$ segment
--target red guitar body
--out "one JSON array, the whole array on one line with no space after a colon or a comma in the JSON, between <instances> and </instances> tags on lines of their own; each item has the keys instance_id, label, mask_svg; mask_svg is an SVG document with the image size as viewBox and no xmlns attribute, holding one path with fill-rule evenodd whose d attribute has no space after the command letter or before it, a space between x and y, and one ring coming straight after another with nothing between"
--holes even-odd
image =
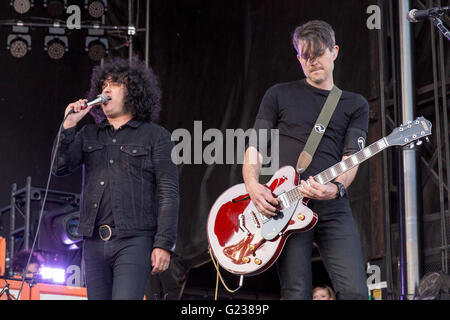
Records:
<instances>
[{"instance_id":1,"label":"red guitar body","mask_svg":"<svg viewBox=\"0 0 450 320\"><path fill-rule=\"evenodd\" d=\"M282 210L282 217L268 218L259 213L248 195L244 183L233 186L225 191L216 201L210 211L207 224L207 231L209 244L216 259L223 268L234 274L255 275L267 270L276 260L280 254L287 239L294 232L307 231L314 227L317 221L317 215L308 208L304 199L293 202L288 210ZM293 167L286 166L279 169L266 185L276 197L296 188L298 182L298 176Z\"/></svg>"}]
</instances>

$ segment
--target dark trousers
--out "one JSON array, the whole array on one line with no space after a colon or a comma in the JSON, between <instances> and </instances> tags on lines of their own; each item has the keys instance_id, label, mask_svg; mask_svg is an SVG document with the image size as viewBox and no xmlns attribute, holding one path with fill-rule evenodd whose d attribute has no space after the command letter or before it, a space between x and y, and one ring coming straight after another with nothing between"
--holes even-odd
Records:
<instances>
[{"instance_id":1,"label":"dark trousers","mask_svg":"<svg viewBox=\"0 0 450 320\"><path fill-rule=\"evenodd\" d=\"M292 234L287 240L284 248L277 262L278 271L281 287L281 299L312 300L312 268L311 264L313 241L317 244L323 262L327 270L338 299L347 300L368 300L368 291L366 283L366 274L360 242L359 233L352 214L348 198L323 201L311 201L310 208L318 214L319 220L315 227L309 231Z\"/></svg>"},{"instance_id":2,"label":"dark trousers","mask_svg":"<svg viewBox=\"0 0 450 320\"><path fill-rule=\"evenodd\" d=\"M117 238L113 236L110 240L104 241L95 235L94 237L85 239L83 249L83 255L85 267L85 273L88 299L99 300L142 300L146 290L148 280L151 270L151 254L153 242L153 237L147 236L138 236L123 238Z\"/></svg>"}]
</instances>

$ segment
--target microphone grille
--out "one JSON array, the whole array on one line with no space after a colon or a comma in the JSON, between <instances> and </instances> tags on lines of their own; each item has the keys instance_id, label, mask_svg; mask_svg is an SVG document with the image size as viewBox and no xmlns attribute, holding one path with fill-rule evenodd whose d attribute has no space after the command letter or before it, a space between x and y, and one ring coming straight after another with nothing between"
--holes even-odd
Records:
<instances>
[{"instance_id":1,"label":"microphone grille","mask_svg":"<svg viewBox=\"0 0 450 320\"><path fill-rule=\"evenodd\" d=\"M407 15L407 20L412 23L415 23L419 21L415 18L415 13L419 10L415 9L413 9L409 11Z\"/></svg>"},{"instance_id":2,"label":"microphone grille","mask_svg":"<svg viewBox=\"0 0 450 320\"><path fill-rule=\"evenodd\" d=\"M101 99L101 103L105 103L110 100L111 100L111 97L108 96L104 94L100 94L98 97Z\"/></svg>"}]
</instances>

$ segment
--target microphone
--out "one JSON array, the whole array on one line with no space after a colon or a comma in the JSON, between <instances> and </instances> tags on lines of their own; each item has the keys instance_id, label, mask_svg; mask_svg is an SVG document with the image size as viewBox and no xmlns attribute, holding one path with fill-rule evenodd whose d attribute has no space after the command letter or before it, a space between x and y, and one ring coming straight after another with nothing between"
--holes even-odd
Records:
<instances>
[{"instance_id":1,"label":"microphone","mask_svg":"<svg viewBox=\"0 0 450 320\"><path fill-rule=\"evenodd\" d=\"M424 10L420 10L414 9L410 10L407 15L407 20L412 23L416 23L427 19L431 17L436 17L445 13L450 12L450 6L445 6L447 7L437 7Z\"/></svg>"},{"instance_id":2,"label":"microphone","mask_svg":"<svg viewBox=\"0 0 450 320\"><path fill-rule=\"evenodd\" d=\"M108 96L104 94L101 94L97 96L97 98L86 103L82 107L83 110L90 106L94 106L99 104L103 104L112 99ZM74 110L73 108L72 110L70 110L66 117L75 111Z\"/></svg>"},{"instance_id":3,"label":"microphone","mask_svg":"<svg viewBox=\"0 0 450 320\"><path fill-rule=\"evenodd\" d=\"M83 110L92 105L93 106L100 104L103 104L112 99L108 96L104 94L101 94L97 96L97 98L86 103L85 104L82 108Z\"/></svg>"}]
</instances>

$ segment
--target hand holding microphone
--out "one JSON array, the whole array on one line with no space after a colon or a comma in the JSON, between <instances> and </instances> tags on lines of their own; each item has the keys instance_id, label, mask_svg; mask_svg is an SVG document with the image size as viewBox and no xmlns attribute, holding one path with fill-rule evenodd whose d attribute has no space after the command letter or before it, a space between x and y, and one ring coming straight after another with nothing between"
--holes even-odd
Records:
<instances>
[{"instance_id":1,"label":"hand holding microphone","mask_svg":"<svg viewBox=\"0 0 450 320\"><path fill-rule=\"evenodd\" d=\"M68 105L65 111L65 120L63 126L64 129L68 129L68 128L76 126L77 123L91 110L93 106L106 103L108 101L112 99L104 94L102 94L96 97L98 98L88 102L88 99L81 99L75 102Z\"/></svg>"}]
</instances>

